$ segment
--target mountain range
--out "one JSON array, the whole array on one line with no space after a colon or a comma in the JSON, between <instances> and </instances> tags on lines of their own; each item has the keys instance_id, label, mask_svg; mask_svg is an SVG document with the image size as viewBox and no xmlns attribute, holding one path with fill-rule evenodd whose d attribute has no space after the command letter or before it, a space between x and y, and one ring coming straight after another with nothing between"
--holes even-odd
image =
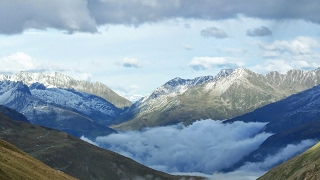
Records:
<instances>
[{"instance_id":1,"label":"mountain range","mask_svg":"<svg viewBox=\"0 0 320 180\"><path fill-rule=\"evenodd\" d=\"M46 87L53 87L67 89L74 89L80 92L83 92L99 96L103 98L117 107L123 109L130 107L132 103L128 100L120 96L113 91L105 85L99 82L94 82L94 83L86 81L82 81L76 80L66 75L57 72L51 73L34 73L23 71L12 75L0 74L0 81L5 80L16 81L14 82L20 81L29 86L37 82L42 84Z\"/></svg>"},{"instance_id":2,"label":"mountain range","mask_svg":"<svg viewBox=\"0 0 320 180\"><path fill-rule=\"evenodd\" d=\"M204 179L200 177L176 176L153 170L134 161L111 151L105 150L90 144L64 132L62 132L48 128L42 127L25 122L11 119L1 112L2 110L9 111L16 117L22 116L17 112L2 106L0 113L0 137L20 149L54 169L61 171L80 179L108 179L113 180L126 179L130 180L137 179ZM17 168L18 166L25 165L26 167L19 168L22 170L27 170L31 164L24 164L26 161L20 161L21 164L14 164L12 168ZM6 157L0 156L0 163L2 158L9 160L14 157L10 155ZM9 146L13 150L21 154L21 151ZM40 175L45 175L46 171L37 174ZM42 169L35 169L33 173L35 173ZM10 174L10 178L20 176L14 176ZM7 162L4 166L8 166ZM48 180L49 176L45 176ZM0 170L3 168L0 165ZM52 173L47 172L47 175ZM31 168L36 168L32 166ZM0 173L0 178L2 174Z\"/></svg>"},{"instance_id":3,"label":"mountain range","mask_svg":"<svg viewBox=\"0 0 320 180\"><path fill-rule=\"evenodd\" d=\"M295 144L307 139L320 139L320 84L320 68L310 71L292 70L283 75L276 72L271 72L265 75L259 74L243 68L222 70L217 76L207 76L189 79L174 78L158 88L149 95L132 104L112 93L108 95L106 86L99 83L93 83L82 81L77 81L67 76L57 73L51 74L22 72L13 76L0 75L0 104L13 108L0 107L3 116L20 121L18 125L12 125L7 121L1 120L2 128L0 136L9 142L27 152L55 169L67 169L68 174L74 176L74 172L90 172L85 166L73 167L72 163L85 164L74 160L88 153L96 153L101 155L99 150L95 146L79 144L78 139L65 133L54 131L51 128L68 133L77 137L83 136L93 139L98 136L103 136L118 132L111 128L119 130L140 130L146 127L162 126L180 123L187 125L202 119L223 120L224 123L231 123L236 121L251 122L263 122L267 124L261 132L267 132L273 134L256 149L231 167L224 169L224 171L232 171L242 166L247 162L262 162L266 157L274 155L289 144ZM23 137L35 136L26 132L36 133L41 140L36 142L29 141L38 145L33 147L29 144L24 144ZM63 159L56 154L63 154L74 159L72 161ZM80 147L85 149L77 154L70 154ZM50 141L51 134L63 139ZM131 173L143 171L130 166ZM101 172L98 170L93 173L92 177L98 177ZM91 166L104 166L102 162L98 161ZM3 130L15 126L18 130ZM120 166L121 172L127 170ZM59 144L65 141L69 144ZM99 159L97 155L91 158ZM44 126L39 129L36 125ZM19 129L20 126L28 130ZM116 166L112 163L107 166ZM42 153L44 148L47 153ZM116 154L115 159L120 158ZM32 128L38 131L33 132ZM22 114L16 113L15 110Z\"/></svg>"},{"instance_id":4,"label":"mountain range","mask_svg":"<svg viewBox=\"0 0 320 180\"><path fill-rule=\"evenodd\" d=\"M43 85L38 83L32 84L29 87L21 82L16 82L4 80L5 81L0 81L0 104L4 105L20 112L32 123L52 128L69 133L78 137L84 135L88 137L95 137L99 135L107 135L115 132L112 128L107 127L110 122L120 114L123 110L116 107L101 97L85 93L78 92L72 89L47 88Z\"/></svg>"},{"instance_id":5,"label":"mountain range","mask_svg":"<svg viewBox=\"0 0 320 180\"><path fill-rule=\"evenodd\" d=\"M117 120L119 124L111 127L119 130L140 129L147 127L162 126L181 122L188 124L200 119L225 120L245 114L265 105L278 101L291 95L313 87L320 83L320 69L318 69L306 72L301 70L291 70L284 74L280 74L277 72L271 72L265 75L262 75L243 68L223 70L216 76L206 76L193 79L186 79L176 78L169 81L154 91L149 95L136 102L120 116Z\"/></svg>"}]
</instances>

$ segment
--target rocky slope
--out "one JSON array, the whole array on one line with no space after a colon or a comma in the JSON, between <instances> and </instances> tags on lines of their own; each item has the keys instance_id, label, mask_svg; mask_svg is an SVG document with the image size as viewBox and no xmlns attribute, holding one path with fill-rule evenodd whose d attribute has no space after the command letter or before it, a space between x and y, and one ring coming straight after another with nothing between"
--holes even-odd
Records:
<instances>
[{"instance_id":1,"label":"rocky slope","mask_svg":"<svg viewBox=\"0 0 320 180\"><path fill-rule=\"evenodd\" d=\"M101 83L97 82L92 83L87 81L79 81L72 78L63 74L55 72L56 73L37 73L25 72L21 72L17 74L11 75L0 74L0 80L21 81L25 84L29 86L32 84L37 82L43 84L47 87L54 87L66 89L74 89L80 92L90 93L101 97L113 104L117 107L123 109L129 107L132 103L128 100L120 96L113 91L105 85Z\"/></svg>"},{"instance_id":2,"label":"rocky slope","mask_svg":"<svg viewBox=\"0 0 320 180\"><path fill-rule=\"evenodd\" d=\"M203 178L175 176L156 171L140 164L130 159L113 152L99 148L66 133L23 122L10 119L1 112L0 113L0 137L10 143L54 169L59 170L80 179L108 179L113 180L126 179L130 180L137 179L201 179Z\"/></svg>"},{"instance_id":3,"label":"rocky slope","mask_svg":"<svg viewBox=\"0 0 320 180\"><path fill-rule=\"evenodd\" d=\"M310 88L320 83L320 69L307 72L299 70L292 70L283 75L276 72L272 72L266 75L262 75L243 68L236 69L222 70L216 77L208 76L202 77L191 80L187 80L176 78L168 82L154 91L151 95L147 96L133 104L118 120L119 125L113 126L114 128L123 130L128 129L138 129L155 126L171 124L182 122L188 124L200 119L207 119L222 120L232 118L252 111L267 104L280 100L292 94L297 93Z\"/></svg>"},{"instance_id":4,"label":"rocky slope","mask_svg":"<svg viewBox=\"0 0 320 180\"><path fill-rule=\"evenodd\" d=\"M320 143L318 143L300 155L297 156L275 167L262 176L263 177L258 178L258 180L269 180L271 179L276 180L280 180L284 179L289 180L294 180L298 179L305 180L316 180L320 178Z\"/></svg>"},{"instance_id":5,"label":"rocky slope","mask_svg":"<svg viewBox=\"0 0 320 180\"><path fill-rule=\"evenodd\" d=\"M116 131L107 127L108 121L112 120L116 115L120 113L119 110L112 105L101 98L91 95L80 93L73 90L66 90L54 88L48 89L40 85L30 88L21 82L4 81L0 81L0 104L7 106L21 113L27 117L30 122L36 124L67 132L78 137L84 135L90 137L95 137L98 135L107 135ZM87 111L82 111L83 109Z\"/></svg>"}]
</instances>

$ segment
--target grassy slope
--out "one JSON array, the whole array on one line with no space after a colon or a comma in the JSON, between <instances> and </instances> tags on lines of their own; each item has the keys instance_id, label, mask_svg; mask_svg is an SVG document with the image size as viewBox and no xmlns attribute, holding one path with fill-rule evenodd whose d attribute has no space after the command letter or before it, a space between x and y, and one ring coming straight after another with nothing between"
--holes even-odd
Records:
<instances>
[{"instance_id":1,"label":"grassy slope","mask_svg":"<svg viewBox=\"0 0 320 180\"><path fill-rule=\"evenodd\" d=\"M9 143L1 139L0 140L0 179L13 180L21 179L30 180L42 180L46 179L55 180L62 180L60 179L69 180L73 180L76 179L60 171L55 170L28 155Z\"/></svg>"},{"instance_id":2,"label":"grassy slope","mask_svg":"<svg viewBox=\"0 0 320 180\"><path fill-rule=\"evenodd\" d=\"M114 180L123 179L133 179L137 177L150 177L164 179L180 179L180 176L174 176L151 169L136 162L130 159L113 152L96 147L81 140L65 133L50 129L41 127L27 123L13 121L0 113L0 137L21 149L54 169L60 170L73 176L80 179L105 179Z\"/></svg>"},{"instance_id":3,"label":"grassy slope","mask_svg":"<svg viewBox=\"0 0 320 180\"><path fill-rule=\"evenodd\" d=\"M320 143L318 143L302 154L293 158L292 159L281 164L272 169L264 175L261 177L257 179L259 180L280 180L284 179L289 180L316 180L320 179Z\"/></svg>"}]
</instances>

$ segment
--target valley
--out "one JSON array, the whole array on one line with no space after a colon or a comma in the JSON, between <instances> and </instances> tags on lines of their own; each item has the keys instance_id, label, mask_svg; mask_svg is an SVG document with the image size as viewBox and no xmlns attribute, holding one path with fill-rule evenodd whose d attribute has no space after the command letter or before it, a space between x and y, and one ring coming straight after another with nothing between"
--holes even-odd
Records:
<instances>
[{"instance_id":1,"label":"valley","mask_svg":"<svg viewBox=\"0 0 320 180\"><path fill-rule=\"evenodd\" d=\"M205 178L214 178L219 173L245 172L244 178L258 177L274 167L301 153L318 142L319 136L320 69L307 71L291 70L284 74L273 72L263 75L244 68L222 70L215 76L206 76L189 79L174 78L156 89L150 94L131 104L115 93L105 85L77 80L59 73L49 74L23 72L13 75L0 75L0 82L1 126L0 137L54 169L62 171L76 178L85 179L93 177L97 179L122 179L132 179L149 176L153 179ZM192 176L195 172L201 175ZM178 173L180 176L169 175Z\"/></svg>"}]
</instances>

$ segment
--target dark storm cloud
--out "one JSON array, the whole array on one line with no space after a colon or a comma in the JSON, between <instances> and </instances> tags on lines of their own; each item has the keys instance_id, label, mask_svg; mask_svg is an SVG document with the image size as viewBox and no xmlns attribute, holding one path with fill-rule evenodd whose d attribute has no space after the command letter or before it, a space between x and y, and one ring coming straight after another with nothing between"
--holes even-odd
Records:
<instances>
[{"instance_id":1,"label":"dark storm cloud","mask_svg":"<svg viewBox=\"0 0 320 180\"><path fill-rule=\"evenodd\" d=\"M82 0L67 0L69 1L61 0L50 1L34 0L30 0L26 1L22 0L13 0L8 1L4 1L0 1L0 34L15 34L23 32L26 29L34 28L35 29L41 29L54 28L58 29L63 30L69 33L72 33L76 31L93 32L97 31L96 27L97 25L93 17L90 16L89 8L88 10L87 6L87 2Z\"/></svg>"},{"instance_id":2,"label":"dark storm cloud","mask_svg":"<svg viewBox=\"0 0 320 180\"><path fill-rule=\"evenodd\" d=\"M54 1L32 0L25 1L23 0L12 0L8 1L2 0L0 3L0 34L13 34L20 33L27 29L33 28L40 29L54 28L66 31L70 33L79 31L86 32L96 32L99 25L114 24L138 25L148 22L155 22L171 18L186 18L197 19L220 20L231 18L235 18L240 14L250 17L265 19L273 19L277 20L290 19L302 19L320 24L320 14L318 8L320 5L320 1L316 0L295 1L285 0L272 0L268 1L262 0L249 0L245 2L238 0L137 0L58 0Z\"/></svg>"},{"instance_id":3,"label":"dark storm cloud","mask_svg":"<svg viewBox=\"0 0 320 180\"><path fill-rule=\"evenodd\" d=\"M251 37L258 36L268 36L272 35L272 31L268 28L264 26L261 26L261 27L249 30L248 29L246 35L249 36L253 36Z\"/></svg>"}]
</instances>

